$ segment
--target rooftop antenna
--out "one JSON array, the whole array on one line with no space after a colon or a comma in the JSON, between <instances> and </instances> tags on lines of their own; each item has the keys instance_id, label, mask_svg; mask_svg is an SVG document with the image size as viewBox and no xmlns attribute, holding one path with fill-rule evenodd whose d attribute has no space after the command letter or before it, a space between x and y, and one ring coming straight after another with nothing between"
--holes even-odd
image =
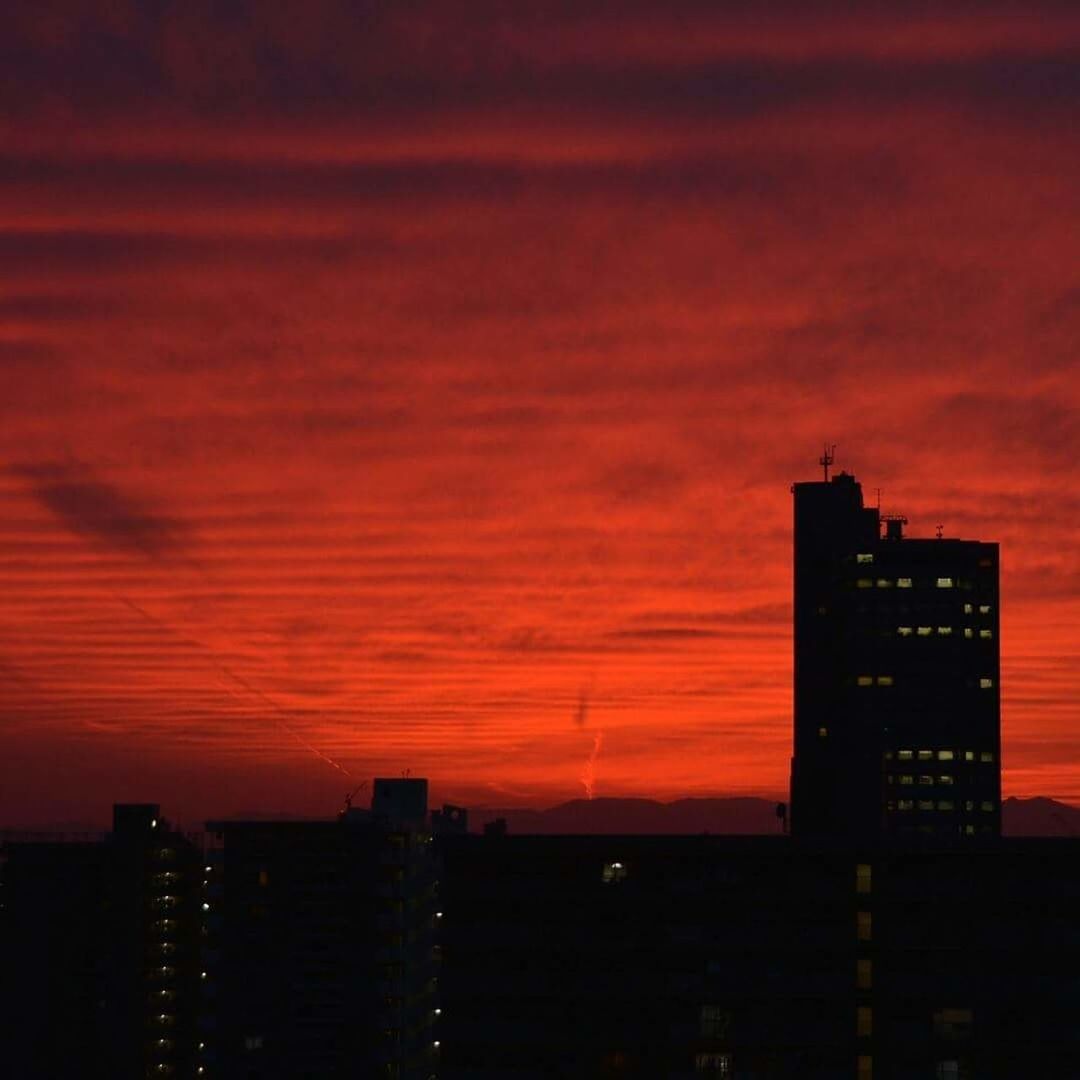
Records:
<instances>
[{"instance_id":1,"label":"rooftop antenna","mask_svg":"<svg viewBox=\"0 0 1080 1080\"><path fill-rule=\"evenodd\" d=\"M347 812L351 808L353 799L367 784L366 780L362 782L354 789L345 796L345 807Z\"/></svg>"},{"instance_id":2,"label":"rooftop antenna","mask_svg":"<svg viewBox=\"0 0 1080 1080\"><path fill-rule=\"evenodd\" d=\"M944 527L942 523L938 523L936 526L936 538L939 540L943 538L943 531Z\"/></svg>"},{"instance_id":3,"label":"rooftop antenna","mask_svg":"<svg viewBox=\"0 0 1080 1080\"><path fill-rule=\"evenodd\" d=\"M876 508L880 513L881 507L881 501L882 489L879 487L875 489L876 493Z\"/></svg>"},{"instance_id":4,"label":"rooftop antenna","mask_svg":"<svg viewBox=\"0 0 1080 1080\"><path fill-rule=\"evenodd\" d=\"M825 444L823 454L819 460L819 464L823 469L825 483L829 478L828 474L829 468L834 462L836 444Z\"/></svg>"}]
</instances>

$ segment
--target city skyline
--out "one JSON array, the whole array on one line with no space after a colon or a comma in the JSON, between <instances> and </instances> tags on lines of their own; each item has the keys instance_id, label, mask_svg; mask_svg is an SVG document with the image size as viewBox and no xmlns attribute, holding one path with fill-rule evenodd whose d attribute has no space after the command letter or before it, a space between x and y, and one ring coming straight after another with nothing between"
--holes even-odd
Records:
<instances>
[{"instance_id":1,"label":"city skyline","mask_svg":"<svg viewBox=\"0 0 1080 1080\"><path fill-rule=\"evenodd\" d=\"M1075 344L1080 329L1077 17L1066 5L1037 4L1020 18L999 7L841 17L828 5L775 5L767 18L707 5L522 5L509 17L484 4L356 7L323 2L297 19L288 5L159 13L88 3L13 14L4 51L12 109L3 117L0 350L4 387L0 451L0 712L5 732L0 821L104 818L111 802L155 800L186 820L234 811L335 812L345 793L372 775L427 775L440 802L545 805L578 796L786 795L791 734L791 483L814 479L822 439L837 442L836 467L859 473L869 502L908 515L912 537L990 538L1001 546L1002 794L1080 800L1080 515Z\"/></svg>"}]
</instances>

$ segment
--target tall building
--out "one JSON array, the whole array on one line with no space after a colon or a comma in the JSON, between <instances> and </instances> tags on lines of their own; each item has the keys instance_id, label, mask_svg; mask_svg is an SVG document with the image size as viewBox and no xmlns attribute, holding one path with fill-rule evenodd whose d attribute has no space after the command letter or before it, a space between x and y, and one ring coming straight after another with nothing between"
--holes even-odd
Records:
<instances>
[{"instance_id":1,"label":"tall building","mask_svg":"<svg viewBox=\"0 0 1080 1080\"><path fill-rule=\"evenodd\" d=\"M905 519L865 506L860 484L845 472L828 478L829 455L825 455L825 480L794 484L794 751L791 790L793 835L870 842L889 837L930 835L940 840L966 841L1000 835L999 551L995 543L941 538L915 540L904 535Z\"/></svg>"},{"instance_id":2,"label":"tall building","mask_svg":"<svg viewBox=\"0 0 1080 1080\"><path fill-rule=\"evenodd\" d=\"M200 906L201 852L191 839L170 827L154 804L116 805L113 832L96 839L7 841L0 851L0 1040L3 1046L0 1074L27 1080L72 1075L138 1080L148 1076L194 1076L197 1069L198 1019L202 1007L200 982L201 930Z\"/></svg>"}]
</instances>

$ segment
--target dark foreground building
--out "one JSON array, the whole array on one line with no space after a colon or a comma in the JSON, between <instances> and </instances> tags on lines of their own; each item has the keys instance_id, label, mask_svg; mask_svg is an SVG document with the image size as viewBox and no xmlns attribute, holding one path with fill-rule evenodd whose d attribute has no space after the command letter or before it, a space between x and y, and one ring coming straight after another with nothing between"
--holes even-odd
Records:
<instances>
[{"instance_id":1,"label":"dark foreground building","mask_svg":"<svg viewBox=\"0 0 1080 1080\"><path fill-rule=\"evenodd\" d=\"M957 539L914 539L903 536L904 519L864 506L861 487L851 475L841 473L830 480L794 484L794 750L791 787L792 827L796 836L873 841L877 836L932 835L943 841L965 841L1000 834L1000 702L998 545Z\"/></svg>"},{"instance_id":2,"label":"dark foreground building","mask_svg":"<svg viewBox=\"0 0 1080 1080\"><path fill-rule=\"evenodd\" d=\"M16 1078L106 1077L118 1080L197 1075L198 1019L203 1007L200 988L202 863L200 850L188 837L170 828L156 805L122 805L115 807L113 832L100 839L71 841L9 839L0 851L0 1056L0 1075Z\"/></svg>"}]
</instances>

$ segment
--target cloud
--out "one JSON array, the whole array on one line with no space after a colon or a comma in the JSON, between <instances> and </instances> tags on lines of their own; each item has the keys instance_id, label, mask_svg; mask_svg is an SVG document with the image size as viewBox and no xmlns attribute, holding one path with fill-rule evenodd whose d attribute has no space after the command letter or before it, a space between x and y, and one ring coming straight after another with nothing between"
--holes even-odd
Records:
<instances>
[{"instance_id":1,"label":"cloud","mask_svg":"<svg viewBox=\"0 0 1080 1080\"><path fill-rule=\"evenodd\" d=\"M88 537L118 551L138 554L154 559L167 559L186 550L187 544L184 528L175 520L152 509L148 503L92 476L82 466L51 464L25 464L12 467L11 472L26 482L35 498L58 517L72 532Z\"/></svg>"}]
</instances>

